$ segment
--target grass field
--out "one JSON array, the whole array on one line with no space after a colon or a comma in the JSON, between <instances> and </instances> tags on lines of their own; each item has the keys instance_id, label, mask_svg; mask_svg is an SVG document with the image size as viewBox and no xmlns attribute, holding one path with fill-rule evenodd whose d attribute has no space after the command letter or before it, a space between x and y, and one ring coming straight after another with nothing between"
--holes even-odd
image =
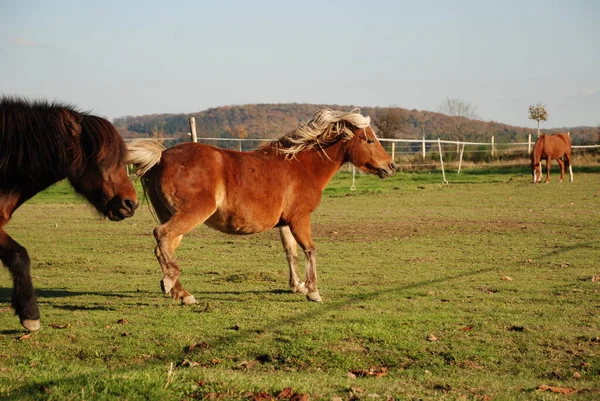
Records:
<instances>
[{"instance_id":1,"label":"grass field","mask_svg":"<svg viewBox=\"0 0 600 401\"><path fill-rule=\"evenodd\" d=\"M6 268L0 270L0 399L97 400L121 399L300 400L568 400L600 399L600 169L575 170L575 182L558 184L556 172L550 184L531 185L528 172L516 167L509 169L463 171L462 175L449 174L450 185L441 185L440 173L399 174L388 180L359 175L356 192L349 191L351 175L340 172L325 191L321 206L313 215L313 233L318 252L319 287L324 303L315 304L287 291L287 269L276 231L248 237L228 236L201 226L185 238L178 252L184 286L195 295L200 304L184 308L160 294L160 269L154 257L153 219L145 203L133 218L117 223L103 221L62 182L17 210L6 230L29 250L42 318L42 330L26 336L10 306L11 280Z\"/></svg>"}]
</instances>

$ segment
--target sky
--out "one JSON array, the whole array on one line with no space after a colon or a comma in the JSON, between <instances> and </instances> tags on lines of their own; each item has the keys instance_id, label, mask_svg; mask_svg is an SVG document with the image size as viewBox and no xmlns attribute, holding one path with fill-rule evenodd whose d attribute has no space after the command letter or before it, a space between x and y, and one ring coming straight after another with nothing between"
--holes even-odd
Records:
<instances>
[{"instance_id":1,"label":"sky","mask_svg":"<svg viewBox=\"0 0 600 401\"><path fill-rule=\"evenodd\" d=\"M600 125L600 0L466 0L272 1L195 0L183 1L0 0L0 94L62 101L108 118L159 113L192 113L220 106L262 103L306 103L389 107L436 111L447 97L473 103L480 119L533 128L536 122L528 119L528 105L544 103L550 116L541 128Z\"/></svg>"}]
</instances>

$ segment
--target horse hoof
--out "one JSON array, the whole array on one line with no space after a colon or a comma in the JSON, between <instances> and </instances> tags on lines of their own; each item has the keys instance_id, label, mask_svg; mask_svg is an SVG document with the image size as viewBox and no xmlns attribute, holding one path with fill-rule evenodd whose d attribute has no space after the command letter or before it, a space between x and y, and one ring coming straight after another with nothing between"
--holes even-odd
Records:
<instances>
[{"instance_id":1,"label":"horse hoof","mask_svg":"<svg viewBox=\"0 0 600 401\"><path fill-rule=\"evenodd\" d=\"M315 302L322 302L322 300L318 292L315 292L311 293L307 293L306 296L307 300Z\"/></svg>"},{"instance_id":2,"label":"horse hoof","mask_svg":"<svg viewBox=\"0 0 600 401\"><path fill-rule=\"evenodd\" d=\"M182 299L182 304L186 306L189 305L197 304L198 303L193 295L190 294Z\"/></svg>"},{"instance_id":3,"label":"horse hoof","mask_svg":"<svg viewBox=\"0 0 600 401\"><path fill-rule=\"evenodd\" d=\"M304 295L307 295L308 291L308 288L305 287L304 283L301 284L295 287L292 287L291 290L292 292L297 293Z\"/></svg>"},{"instance_id":4,"label":"horse hoof","mask_svg":"<svg viewBox=\"0 0 600 401\"><path fill-rule=\"evenodd\" d=\"M25 320L21 320L21 325L27 330L31 332L39 331L40 327L40 320L35 320L23 319Z\"/></svg>"}]
</instances>

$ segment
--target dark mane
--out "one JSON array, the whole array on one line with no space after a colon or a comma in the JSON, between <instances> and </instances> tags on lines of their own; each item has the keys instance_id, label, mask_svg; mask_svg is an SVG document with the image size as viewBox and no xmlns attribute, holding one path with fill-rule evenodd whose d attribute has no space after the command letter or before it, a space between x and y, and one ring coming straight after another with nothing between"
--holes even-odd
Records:
<instances>
[{"instance_id":1,"label":"dark mane","mask_svg":"<svg viewBox=\"0 0 600 401\"><path fill-rule=\"evenodd\" d=\"M95 162L102 168L122 162L126 156L126 148L116 129L106 120L78 110L72 105L57 102L37 101L28 101L22 98L0 97L0 180L15 180L22 176L41 183L51 180L55 181L66 177L71 172L83 167L89 162Z\"/></svg>"},{"instance_id":2,"label":"dark mane","mask_svg":"<svg viewBox=\"0 0 600 401\"><path fill-rule=\"evenodd\" d=\"M86 115L82 123L82 133L81 142L87 159L94 160L102 169L123 163L126 159L127 155L127 148L119 133L113 125L107 120L103 118L91 115Z\"/></svg>"}]
</instances>

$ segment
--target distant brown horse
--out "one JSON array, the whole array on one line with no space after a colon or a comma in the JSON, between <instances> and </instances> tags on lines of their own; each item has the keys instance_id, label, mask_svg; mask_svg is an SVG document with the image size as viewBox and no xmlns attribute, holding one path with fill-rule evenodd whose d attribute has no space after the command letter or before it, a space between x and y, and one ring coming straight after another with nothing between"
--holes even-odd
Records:
<instances>
[{"instance_id":1,"label":"distant brown horse","mask_svg":"<svg viewBox=\"0 0 600 401\"><path fill-rule=\"evenodd\" d=\"M228 234L252 234L278 227L289 266L289 286L292 291L304 294L311 301L322 301L317 286L316 254L311 235L310 215L319 205L324 188L343 163L349 161L362 170L384 178L395 174L396 165L377 139L370 125L370 118L354 112L346 113L323 109L307 122L299 124L295 131L253 152L238 152L195 143L180 144L166 150L154 140L138 140L129 144L129 162L136 166L146 192L161 223L153 232L157 242L155 253L163 272L161 285L165 294L186 304L196 303L195 298L179 283L180 269L173 256L184 235L201 223ZM298 242L304 251L306 258L306 281L301 281L298 272Z\"/></svg>"},{"instance_id":2,"label":"distant brown horse","mask_svg":"<svg viewBox=\"0 0 600 401\"><path fill-rule=\"evenodd\" d=\"M545 181L547 184L549 181L551 160L556 159L560 167L561 171L560 182L563 182L564 176L565 165L569 167L570 182L573 182L573 176L571 158L571 142L569 133L560 133L562 134L549 135L541 134L535 143L531 157L531 163L533 183L539 183L542 179L541 168L540 164L542 159L546 159L546 167L547 173Z\"/></svg>"},{"instance_id":3,"label":"distant brown horse","mask_svg":"<svg viewBox=\"0 0 600 401\"><path fill-rule=\"evenodd\" d=\"M26 250L6 233L3 228L9 221L13 213L19 206L39 192L60 180L67 178L76 190L85 197L100 212L112 220L120 220L132 216L138 204L136 192L127 175L125 164L127 152L124 142L117 131L107 120L77 111L73 107L56 103L30 102L18 98L0 97L0 259L13 276L13 289L12 304L23 326L32 332L40 328L39 311L30 275L30 259Z\"/></svg>"}]
</instances>

